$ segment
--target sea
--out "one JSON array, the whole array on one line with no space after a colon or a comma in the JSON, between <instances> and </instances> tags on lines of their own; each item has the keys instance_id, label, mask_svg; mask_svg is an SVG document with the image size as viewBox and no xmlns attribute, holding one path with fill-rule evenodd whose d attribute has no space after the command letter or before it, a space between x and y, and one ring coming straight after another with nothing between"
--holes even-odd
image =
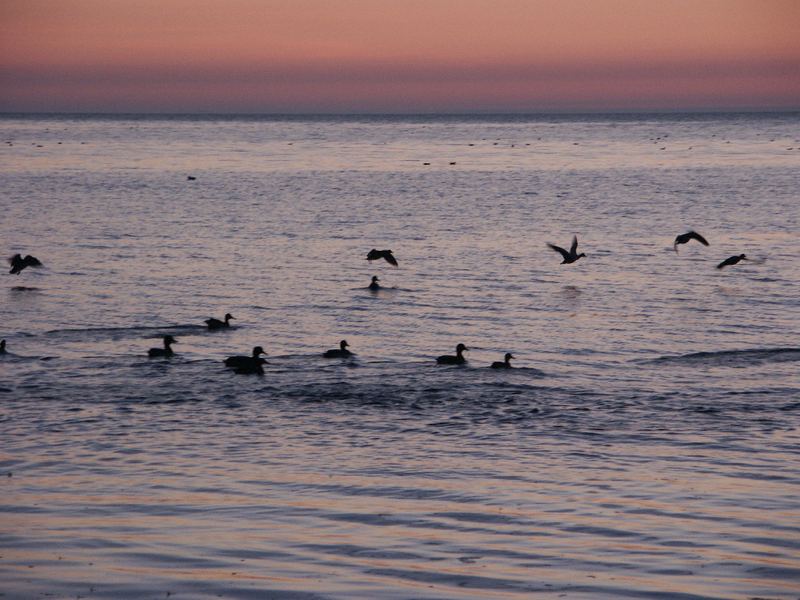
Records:
<instances>
[{"instance_id":1,"label":"sea","mask_svg":"<svg viewBox=\"0 0 800 600\"><path fill-rule=\"evenodd\" d=\"M8 343L0 359L0 594L2 598L384 600L503 599L798 600L800 588L800 113L737 114L494 115L448 116L0 115L0 245L5 255L34 255L44 266L0 276L0 337ZM264 374L237 374L222 363L259 345L266 350ZM569 265L547 243L569 248L575 235L584 257ZM148 358L166 334L177 339L172 358ZM467 346L464 365L437 365L461 343ZM391 249L399 265L365 259L370 249ZM672 247L675 237L692 229L709 241ZM212 332L203 321L232 313L231 327ZM322 358L343 339L349 342L350 358ZM718 263L740 253L748 258L721 270ZM512 369L491 369L510 352ZM367 289L373 275L383 287Z\"/></svg>"}]
</instances>

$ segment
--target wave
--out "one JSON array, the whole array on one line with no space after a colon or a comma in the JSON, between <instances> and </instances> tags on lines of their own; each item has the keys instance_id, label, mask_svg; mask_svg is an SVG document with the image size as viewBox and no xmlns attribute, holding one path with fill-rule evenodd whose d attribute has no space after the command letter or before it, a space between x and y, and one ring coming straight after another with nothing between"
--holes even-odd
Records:
<instances>
[{"instance_id":1,"label":"wave","mask_svg":"<svg viewBox=\"0 0 800 600\"><path fill-rule=\"evenodd\" d=\"M675 356L665 356L643 362L650 364L682 364L704 366L721 366L742 367L768 363L776 363L800 361L800 348L771 348L767 349L750 349L701 352Z\"/></svg>"}]
</instances>

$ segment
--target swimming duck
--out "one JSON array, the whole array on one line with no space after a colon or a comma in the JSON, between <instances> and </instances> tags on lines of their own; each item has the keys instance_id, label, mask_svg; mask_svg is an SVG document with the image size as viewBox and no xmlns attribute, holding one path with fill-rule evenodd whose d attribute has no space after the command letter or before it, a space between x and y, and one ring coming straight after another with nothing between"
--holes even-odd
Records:
<instances>
[{"instance_id":1,"label":"swimming duck","mask_svg":"<svg viewBox=\"0 0 800 600\"><path fill-rule=\"evenodd\" d=\"M164 348L152 348L148 350L148 356L152 358L155 357L170 357L174 355L174 352L171 347L171 344L178 343L171 335L164 335L163 340Z\"/></svg>"},{"instance_id":2,"label":"swimming duck","mask_svg":"<svg viewBox=\"0 0 800 600\"><path fill-rule=\"evenodd\" d=\"M261 355L266 353L260 345L253 348L251 356L242 356L244 355L231 356L224 360L224 364L228 367L235 368L245 368L255 366L259 366L266 363L265 359L259 357Z\"/></svg>"},{"instance_id":3,"label":"swimming duck","mask_svg":"<svg viewBox=\"0 0 800 600\"><path fill-rule=\"evenodd\" d=\"M491 364L491 368L496 369L504 369L513 368L511 364L510 365L510 360L516 358L510 353L506 353L504 357L504 361L496 361Z\"/></svg>"},{"instance_id":4,"label":"swimming duck","mask_svg":"<svg viewBox=\"0 0 800 600\"><path fill-rule=\"evenodd\" d=\"M346 340L340 340L340 349L334 349L328 350L323 353L323 357L328 358L341 358L348 357L353 355L353 353L346 349L349 345Z\"/></svg>"},{"instance_id":5,"label":"swimming duck","mask_svg":"<svg viewBox=\"0 0 800 600\"><path fill-rule=\"evenodd\" d=\"M378 260L382 258L392 265L397 267L398 263L392 253L392 250L381 250L373 249L368 252L367 259L369 261Z\"/></svg>"},{"instance_id":6,"label":"swimming duck","mask_svg":"<svg viewBox=\"0 0 800 600\"><path fill-rule=\"evenodd\" d=\"M561 254L563 258L562 264L570 264L575 262L581 258L587 256L583 253L577 254L577 247L578 245L577 236L574 236L570 250L568 251L560 247L547 242L547 246L553 250Z\"/></svg>"},{"instance_id":7,"label":"swimming duck","mask_svg":"<svg viewBox=\"0 0 800 600\"><path fill-rule=\"evenodd\" d=\"M37 268L43 266L41 262L35 257L31 255L27 255L23 258L20 254L16 254L9 259L9 264L11 265L10 274L18 274L27 267L33 267Z\"/></svg>"},{"instance_id":8,"label":"swimming duck","mask_svg":"<svg viewBox=\"0 0 800 600\"><path fill-rule=\"evenodd\" d=\"M378 277L376 276L372 276L372 278L371 282L368 287L370 290L375 291L379 290L381 287L378 282L380 281Z\"/></svg>"},{"instance_id":9,"label":"swimming duck","mask_svg":"<svg viewBox=\"0 0 800 600\"><path fill-rule=\"evenodd\" d=\"M701 235L693 231L689 231L689 232L679 235L674 239L673 249L678 252L677 246L681 244L685 244L694 239L699 242L705 246L709 246L709 244L705 238Z\"/></svg>"},{"instance_id":10,"label":"swimming duck","mask_svg":"<svg viewBox=\"0 0 800 600\"><path fill-rule=\"evenodd\" d=\"M436 360L438 364L463 364L467 362L463 355L463 352L469 350L463 343L459 343L456 348L456 355L445 355L439 356Z\"/></svg>"},{"instance_id":11,"label":"swimming duck","mask_svg":"<svg viewBox=\"0 0 800 600\"><path fill-rule=\"evenodd\" d=\"M236 319L229 313L225 314L224 321L214 318L210 318L204 321L207 325L209 330L215 330L230 327L229 320L232 319Z\"/></svg>"},{"instance_id":12,"label":"swimming duck","mask_svg":"<svg viewBox=\"0 0 800 600\"><path fill-rule=\"evenodd\" d=\"M727 266L735 265L742 260L748 260L745 254L741 254L739 255L735 255L728 258L723 261L719 264L717 266L718 269L722 269Z\"/></svg>"}]
</instances>

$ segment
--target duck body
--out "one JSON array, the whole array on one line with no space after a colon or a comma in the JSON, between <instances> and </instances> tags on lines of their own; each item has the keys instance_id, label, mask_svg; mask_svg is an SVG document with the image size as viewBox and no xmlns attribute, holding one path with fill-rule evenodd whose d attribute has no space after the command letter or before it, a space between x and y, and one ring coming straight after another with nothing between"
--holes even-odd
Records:
<instances>
[{"instance_id":1,"label":"duck body","mask_svg":"<svg viewBox=\"0 0 800 600\"><path fill-rule=\"evenodd\" d=\"M464 364L467 362L463 354L464 351L468 351L468 349L463 343L459 343L456 348L456 355L445 355L439 356L436 360L437 364L454 365L459 365Z\"/></svg>"},{"instance_id":2,"label":"duck body","mask_svg":"<svg viewBox=\"0 0 800 600\"><path fill-rule=\"evenodd\" d=\"M224 364L228 367L236 369L245 369L258 367L260 369L262 364L266 364L266 360L259 356L266 353L261 346L254 347L250 356L239 355L237 356L231 356L224 360Z\"/></svg>"},{"instance_id":3,"label":"duck body","mask_svg":"<svg viewBox=\"0 0 800 600\"><path fill-rule=\"evenodd\" d=\"M380 281L378 277L377 276L373 276L371 282L368 287L371 291L376 291L380 289L382 288L378 282Z\"/></svg>"},{"instance_id":4,"label":"duck body","mask_svg":"<svg viewBox=\"0 0 800 600\"><path fill-rule=\"evenodd\" d=\"M673 248L677 254L678 250L678 245L685 244L692 240L696 240L705 246L709 246L708 241L701 235L694 231L689 231L689 232L676 236L674 241Z\"/></svg>"},{"instance_id":5,"label":"duck body","mask_svg":"<svg viewBox=\"0 0 800 600\"><path fill-rule=\"evenodd\" d=\"M561 254L563 259L561 264L570 264L575 262L581 258L587 256L583 253L577 254L577 249L578 243L577 236L574 236L572 242L570 250L568 251L556 245L550 243L546 243L549 248Z\"/></svg>"},{"instance_id":6,"label":"duck body","mask_svg":"<svg viewBox=\"0 0 800 600\"><path fill-rule=\"evenodd\" d=\"M220 320L215 318L210 318L205 321L209 330L216 330L230 327L230 323L228 322L232 319L236 319L230 313L226 313L224 320Z\"/></svg>"},{"instance_id":7,"label":"duck body","mask_svg":"<svg viewBox=\"0 0 800 600\"><path fill-rule=\"evenodd\" d=\"M349 345L346 340L340 340L340 349L334 349L328 350L322 354L324 358L343 358L353 356L353 353L346 349Z\"/></svg>"},{"instance_id":8,"label":"duck body","mask_svg":"<svg viewBox=\"0 0 800 600\"><path fill-rule=\"evenodd\" d=\"M398 263L393 255L392 250L386 249L383 250L371 249L367 255L367 260L369 261L378 260L382 258L392 265L397 267Z\"/></svg>"},{"instance_id":9,"label":"duck body","mask_svg":"<svg viewBox=\"0 0 800 600\"><path fill-rule=\"evenodd\" d=\"M20 254L16 254L8 260L11 267L9 274L20 274L22 270L28 267L33 267L37 268L43 266L41 262L35 257L31 255L27 255L23 258Z\"/></svg>"},{"instance_id":10,"label":"duck body","mask_svg":"<svg viewBox=\"0 0 800 600\"><path fill-rule=\"evenodd\" d=\"M509 369L514 367L510 364L510 360L516 358L510 353L506 353L503 361L496 361L491 364L491 368L496 369Z\"/></svg>"},{"instance_id":11,"label":"duck body","mask_svg":"<svg viewBox=\"0 0 800 600\"><path fill-rule=\"evenodd\" d=\"M163 337L164 348L152 348L148 350L148 355L150 358L159 357L170 357L174 355L174 352L171 347L172 344L178 342L170 335L168 335Z\"/></svg>"},{"instance_id":12,"label":"duck body","mask_svg":"<svg viewBox=\"0 0 800 600\"><path fill-rule=\"evenodd\" d=\"M741 254L739 255L735 255L728 258L723 261L717 265L716 269L722 269L727 266L737 265L741 260L748 260L745 254Z\"/></svg>"}]
</instances>

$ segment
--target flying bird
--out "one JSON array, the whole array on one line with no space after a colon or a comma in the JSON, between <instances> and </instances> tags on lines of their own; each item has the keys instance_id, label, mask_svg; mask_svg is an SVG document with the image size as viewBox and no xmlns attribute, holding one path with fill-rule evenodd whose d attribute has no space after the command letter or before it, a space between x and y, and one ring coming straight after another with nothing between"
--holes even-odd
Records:
<instances>
[{"instance_id":1,"label":"flying bird","mask_svg":"<svg viewBox=\"0 0 800 600\"><path fill-rule=\"evenodd\" d=\"M230 313L226 313L224 317L224 321L214 318L210 318L205 321L209 330L215 330L230 327L229 319L236 319Z\"/></svg>"},{"instance_id":2,"label":"flying bird","mask_svg":"<svg viewBox=\"0 0 800 600\"><path fill-rule=\"evenodd\" d=\"M439 356L436 360L437 364L455 364L459 365L467 362L462 353L469 350L463 343L459 343L456 348L456 355L445 355Z\"/></svg>"},{"instance_id":3,"label":"flying bird","mask_svg":"<svg viewBox=\"0 0 800 600\"><path fill-rule=\"evenodd\" d=\"M708 241L701 235L694 231L689 231L689 232L679 235L674 240L673 248L677 254L678 250L678 245L687 243L692 240L696 240L705 246L709 246Z\"/></svg>"},{"instance_id":4,"label":"flying bird","mask_svg":"<svg viewBox=\"0 0 800 600\"><path fill-rule=\"evenodd\" d=\"M340 349L334 349L328 350L323 353L323 357L328 358L342 358L349 357L354 354L346 348L350 345L346 340L340 340Z\"/></svg>"},{"instance_id":5,"label":"flying bird","mask_svg":"<svg viewBox=\"0 0 800 600\"><path fill-rule=\"evenodd\" d=\"M574 236L573 238L571 247L569 251L548 242L547 246L553 250L561 254L563 258L562 264L570 264L575 262L581 258L587 256L583 253L577 254L577 247L578 245L577 236Z\"/></svg>"},{"instance_id":6,"label":"flying bird","mask_svg":"<svg viewBox=\"0 0 800 600\"><path fill-rule=\"evenodd\" d=\"M739 255L735 255L728 258L723 261L717 265L717 269L722 269L727 266L737 265L741 260L748 260L745 254L741 254Z\"/></svg>"},{"instance_id":7,"label":"flying bird","mask_svg":"<svg viewBox=\"0 0 800 600\"><path fill-rule=\"evenodd\" d=\"M11 267L10 274L18 274L27 267L40 267L44 265L35 257L31 255L27 255L23 258L20 254L16 254L8 260Z\"/></svg>"},{"instance_id":8,"label":"flying bird","mask_svg":"<svg viewBox=\"0 0 800 600\"><path fill-rule=\"evenodd\" d=\"M369 261L378 260L382 258L392 265L397 267L398 263L392 253L392 250L381 250L373 249L368 252L367 259Z\"/></svg>"},{"instance_id":9,"label":"flying bird","mask_svg":"<svg viewBox=\"0 0 800 600\"><path fill-rule=\"evenodd\" d=\"M174 355L174 352L171 347L171 344L178 343L171 335L164 335L163 340L164 348L152 348L148 350L148 355L150 358L157 357L170 357Z\"/></svg>"},{"instance_id":10,"label":"flying bird","mask_svg":"<svg viewBox=\"0 0 800 600\"><path fill-rule=\"evenodd\" d=\"M513 367L510 363L510 360L516 358L510 353L506 353L504 357L504 361L496 361L491 364L491 368L496 369L508 369Z\"/></svg>"}]
</instances>

